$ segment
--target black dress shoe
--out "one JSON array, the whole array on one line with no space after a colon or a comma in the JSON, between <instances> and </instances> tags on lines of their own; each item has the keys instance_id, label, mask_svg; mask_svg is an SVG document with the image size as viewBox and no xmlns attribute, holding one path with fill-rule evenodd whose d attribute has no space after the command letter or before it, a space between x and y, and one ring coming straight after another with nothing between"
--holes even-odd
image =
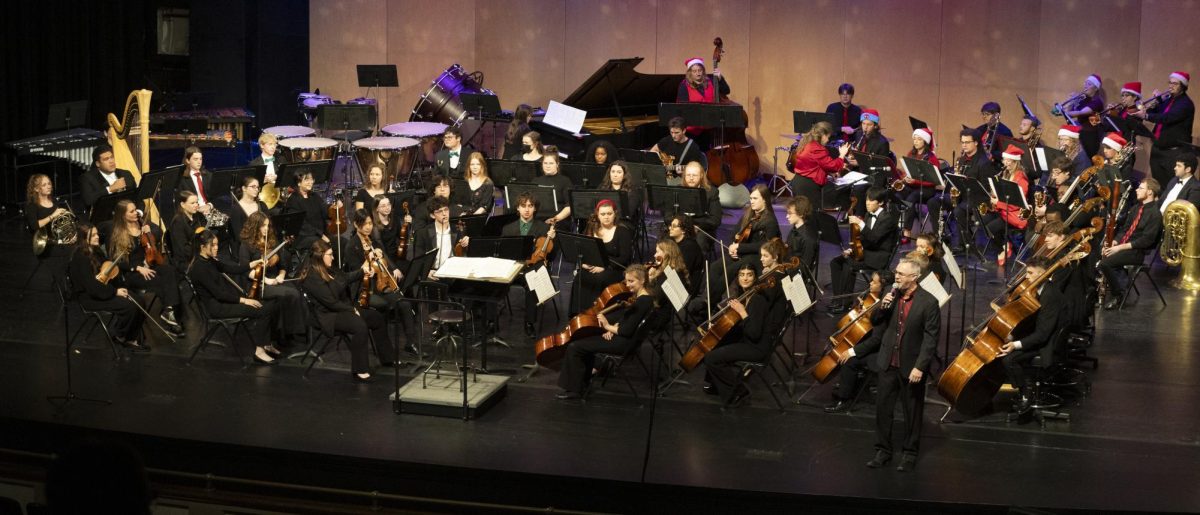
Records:
<instances>
[{"instance_id":1,"label":"black dress shoe","mask_svg":"<svg viewBox=\"0 0 1200 515\"><path fill-rule=\"evenodd\" d=\"M149 352L151 349L147 346L138 342L135 340L117 340L121 345L132 352L138 353L142 353Z\"/></svg>"},{"instance_id":2,"label":"black dress shoe","mask_svg":"<svg viewBox=\"0 0 1200 515\"><path fill-rule=\"evenodd\" d=\"M739 384L727 404L731 407L738 407L742 405L750 394L750 390L743 384Z\"/></svg>"},{"instance_id":3,"label":"black dress shoe","mask_svg":"<svg viewBox=\"0 0 1200 515\"><path fill-rule=\"evenodd\" d=\"M563 391L556 394L555 398L559 400L568 400L579 399L581 396L577 393L569 391Z\"/></svg>"},{"instance_id":4,"label":"black dress shoe","mask_svg":"<svg viewBox=\"0 0 1200 515\"><path fill-rule=\"evenodd\" d=\"M427 358L429 354L419 352L417 347L412 344L406 344L404 348L405 352L416 356L421 359Z\"/></svg>"},{"instance_id":5,"label":"black dress shoe","mask_svg":"<svg viewBox=\"0 0 1200 515\"><path fill-rule=\"evenodd\" d=\"M834 413L841 413L846 412L850 409L850 404L848 401L839 399L835 403L828 405L824 407L824 412L833 414Z\"/></svg>"},{"instance_id":6,"label":"black dress shoe","mask_svg":"<svg viewBox=\"0 0 1200 515\"><path fill-rule=\"evenodd\" d=\"M916 465L916 456L912 455L905 454L901 458L900 462L897 467L896 470L900 472L904 472L914 470Z\"/></svg>"},{"instance_id":7,"label":"black dress shoe","mask_svg":"<svg viewBox=\"0 0 1200 515\"><path fill-rule=\"evenodd\" d=\"M705 384L701 387L703 392L708 395L718 395L719 393L715 385L709 384Z\"/></svg>"},{"instance_id":8,"label":"black dress shoe","mask_svg":"<svg viewBox=\"0 0 1200 515\"><path fill-rule=\"evenodd\" d=\"M865 464L869 468L880 468L891 462L891 454L881 450L877 450L875 456Z\"/></svg>"}]
</instances>

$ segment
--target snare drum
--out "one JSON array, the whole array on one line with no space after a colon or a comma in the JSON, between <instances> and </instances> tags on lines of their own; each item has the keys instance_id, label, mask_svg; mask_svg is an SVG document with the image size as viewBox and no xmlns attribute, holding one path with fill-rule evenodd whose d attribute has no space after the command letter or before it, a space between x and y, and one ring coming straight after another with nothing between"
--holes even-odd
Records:
<instances>
[{"instance_id":1,"label":"snare drum","mask_svg":"<svg viewBox=\"0 0 1200 515\"><path fill-rule=\"evenodd\" d=\"M297 137L279 140L279 147L284 151L289 163L318 161L334 159L337 149L338 142L332 139L315 137Z\"/></svg>"},{"instance_id":2,"label":"snare drum","mask_svg":"<svg viewBox=\"0 0 1200 515\"><path fill-rule=\"evenodd\" d=\"M419 141L419 151L416 156L420 165L433 165L436 160L436 154L443 146L443 134L449 125L441 123L425 122L404 122L387 125L381 129L382 133L392 136L411 138Z\"/></svg>"},{"instance_id":3,"label":"snare drum","mask_svg":"<svg viewBox=\"0 0 1200 515\"><path fill-rule=\"evenodd\" d=\"M326 95L321 95L313 93L299 93L297 101L297 107L302 109L315 111L320 105L334 103L331 97Z\"/></svg>"},{"instance_id":4,"label":"snare drum","mask_svg":"<svg viewBox=\"0 0 1200 515\"><path fill-rule=\"evenodd\" d=\"M269 127L263 130L264 133L272 134L279 139L295 138L313 136L316 131L310 127L290 125Z\"/></svg>"},{"instance_id":5,"label":"snare drum","mask_svg":"<svg viewBox=\"0 0 1200 515\"><path fill-rule=\"evenodd\" d=\"M382 166L385 175L383 184L390 184L394 181L407 179L415 164L416 159L418 140L404 137L372 137L358 140L353 142L354 152L362 171L365 180L370 167L377 164Z\"/></svg>"},{"instance_id":6,"label":"snare drum","mask_svg":"<svg viewBox=\"0 0 1200 515\"><path fill-rule=\"evenodd\" d=\"M459 64L454 64L434 80L431 86L420 98L417 104L413 109L410 121L421 121L440 122L457 126L465 119L467 115L459 98L462 93L470 93L495 95L491 90L483 88L472 76L465 73Z\"/></svg>"}]
</instances>

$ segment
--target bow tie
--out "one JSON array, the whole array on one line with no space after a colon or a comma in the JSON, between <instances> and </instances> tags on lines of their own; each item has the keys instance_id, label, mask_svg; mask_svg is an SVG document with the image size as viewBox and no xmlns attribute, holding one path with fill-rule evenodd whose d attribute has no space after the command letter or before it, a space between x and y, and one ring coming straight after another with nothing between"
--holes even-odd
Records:
<instances>
[{"instance_id":1,"label":"bow tie","mask_svg":"<svg viewBox=\"0 0 1200 515\"><path fill-rule=\"evenodd\" d=\"M264 159L264 163L271 163L276 159L272 156L270 157L265 157Z\"/></svg>"},{"instance_id":2,"label":"bow tie","mask_svg":"<svg viewBox=\"0 0 1200 515\"><path fill-rule=\"evenodd\" d=\"M459 156L459 151L450 151L449 154L450 157L455 157Z\"/></svg>"}]
</instances>

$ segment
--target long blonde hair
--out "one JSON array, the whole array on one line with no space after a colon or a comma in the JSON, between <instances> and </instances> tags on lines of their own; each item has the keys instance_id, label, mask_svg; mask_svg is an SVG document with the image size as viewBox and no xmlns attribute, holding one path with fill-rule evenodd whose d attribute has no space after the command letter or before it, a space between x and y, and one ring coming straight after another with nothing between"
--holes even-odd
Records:
<instances>
[{"instance_id":1,"label":"long blonde hair","mask_svg":"<svg viewBox=\"0 0 1200 515\"><path fill-rule=\"evenodd\" d=\"M821 121L814 124L810 129L801 139L798 144L798 148L802 150L808 143L813 142L820 144L823 137L831 136L833 133L833 127L828 121Z\"/></svg>"},{"instance_id":2,"label":"long blonde hair","mask_svg":"<svg viewBox=\"0 0 1200 515\"><path fill-rule=\"evenodd\" d=\"M685 279L688 277L689 273L680 248L674 240L667 238L658 240L655 247L663 251L664 257L662 265L670 267Z\"/></svg>"},{"instance_id":3,"label":"long blonde hair","mask_svg":"<svg viewBox=\"0 0 1200 515\"><path fill-rule=\"evenodd\" d=\"M50 180L48 176L44 174L34 174L30 176L27 185L27 209L31 209L36 206L40 196L37 190L38 184L42 178L43 179Z\"/></svg>"}]
</instances>

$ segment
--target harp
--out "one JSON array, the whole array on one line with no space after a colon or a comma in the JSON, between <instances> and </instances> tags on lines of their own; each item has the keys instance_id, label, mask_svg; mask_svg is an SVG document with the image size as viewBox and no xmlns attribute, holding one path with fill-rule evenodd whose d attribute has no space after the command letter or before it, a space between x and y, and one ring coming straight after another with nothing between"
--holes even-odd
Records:
<instances>
[{"instance_id":1,"label":"harp","mask_svg":"<svg viewBox=\"0 0 1200 515\"><path fill-rule=\"evenodd\" d=\"M150 171L149 148L150 123L149 118L152 92L143 88L130 92L120 119L113 112L107 115L107 140L113 148L113 152L118 168L129 170L137 182L141 182L142 174ZM154 199L144 199L146 219L149 223L162 226L162 221Z\"/></svg>"},{"instance_id":2,"label":"harp","mask_svg":"<svg viewBox=\"0 0 1200 515\"><path fill-rule=\"evenodd\" d=\"M129 170L136 180L140 181L142 173L149 171L149 122L151 91L141 89L130 92L120 119L114 113L109 113L107 117L108 128L107 133L108 142L113 148L118 168Z\"/></svg>"}]
</instances>

